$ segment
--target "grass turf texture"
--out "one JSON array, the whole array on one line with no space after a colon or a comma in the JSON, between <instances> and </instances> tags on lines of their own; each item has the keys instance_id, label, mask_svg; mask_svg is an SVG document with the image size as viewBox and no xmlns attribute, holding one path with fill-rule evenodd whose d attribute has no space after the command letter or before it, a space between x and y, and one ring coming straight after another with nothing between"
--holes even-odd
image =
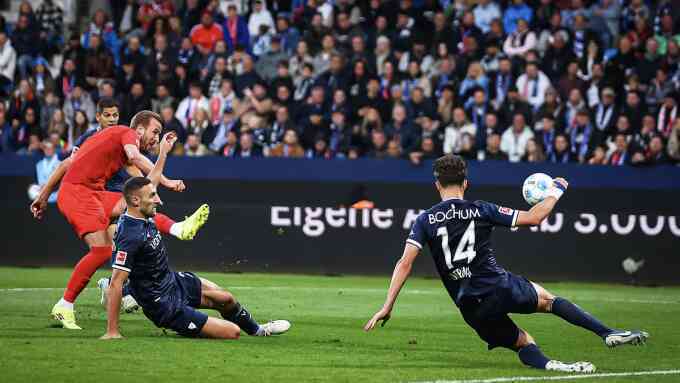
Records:
<instances>
[{"instance_id":1,"label":"grass turf texture","mask_svg":"<svg viewBox=\"0 0 680 383\"><path fill-rule=\"evenodd\" d=\"M141 313L121 315L121 331L126 340L106 342L96 339L104 333L106 319L94 282L106 272L98 272L76 305L78 322L85 330L74 332L52 327L48 315L70 273L68 269L30 269L0 268L0 382L122 381L249 382L379 382L469 379L520 376L556 376L561 374L529 369L522 366L514 353L500 348L490 352L465 323L437 280L413 279L408 282L386 327L367 334L360 329L384 300L388 277L328 277L260 274L230 274L198 273L233 292L258 320L289 319L293 325L291 332L281 337L259 338L244 336L238 341L220 341L182 338L156 328ZM607 349L596 336L548 314L514 315L514 319L534 336L547 355L564 361L591 360L601 372L621 372L674 369L680 367L680 288L639 288L610 285L559 283L545 286L554 293L572 300L615 328L646 328L652 337L646 346ZM599 382L679 382L680 375L605 378L593 380Z\"/></svg>"}]
</instances>

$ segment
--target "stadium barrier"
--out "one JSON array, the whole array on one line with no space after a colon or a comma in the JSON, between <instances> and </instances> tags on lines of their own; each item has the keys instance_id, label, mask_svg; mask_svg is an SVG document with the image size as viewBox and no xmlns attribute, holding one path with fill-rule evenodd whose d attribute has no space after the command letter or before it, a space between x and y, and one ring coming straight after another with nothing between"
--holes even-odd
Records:
<instances>
[{"instance_id":1,"label":"stadium barrier","mask_svg":"<svg viewBox=\"0 0 680 383\"><path fill-rule=\"evenodd\" d=\"M411 224L419 212L437 202L429 164L418 168L404 161L368 161L242 160L173 158L169 164L168 174L187 180L188 190L184 193L162 192L166 212L173 217L183 217L205 201L211 205L211 219L193 242L166 240L172 263L179 269L237 272L246 271L340 274L389 274L400 255ZM499 227L494 234L496 255L500 264L515 272L538 280L633 281L643 284L677 284L680 267L680 203L680 168L645 169L573 166L536 166L488 162L471 164L469 198L486 200L511 207L526 208L520 192L521 181L529 174L539 171L568 178L571 188L552 215L538 227L513 231ZM46 222L38 223L29 214L26 187L32 180L32 159L11 157L0 162L0 176L4 184L2 233L4 249L0 264L23 266L72 266L86 250L54 205L50 207ZM360 189L376 208L363 210L344 208ZM432 262L425 253L418 261L414 272L428 276L435 275ZM621 265L626 258L645 262L636 274L629 276Z\"/></svg>"}]
</instances>

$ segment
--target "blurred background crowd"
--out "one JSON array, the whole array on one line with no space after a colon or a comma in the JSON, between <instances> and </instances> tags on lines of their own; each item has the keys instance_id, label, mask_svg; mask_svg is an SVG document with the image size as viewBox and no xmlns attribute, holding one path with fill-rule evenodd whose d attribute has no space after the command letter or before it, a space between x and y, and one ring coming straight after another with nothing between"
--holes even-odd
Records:
<instances>
[{"instance_id":1,"label":"blurred background crowd","mask_svg":"<svg viewBox=\"0 0 680 383\"><path fill-rule=\"evenodd\" d=\"M121 124L127 124L134 113L149 108L163 116L165 129L177 131L181 142L173 154L191 156L409 159L413 164L448 153L460 154L466 159L645 166L680 163L680 47L680 2L633 0L362 0L113 0L74 11L72 2L45 0L21 2L15 20L0 18L0 151L45 157L45 167L53 166L60 153L67 153L81 134L96 127L96 102L105 97L118 101Z\"/></svg>"}]
</instances>

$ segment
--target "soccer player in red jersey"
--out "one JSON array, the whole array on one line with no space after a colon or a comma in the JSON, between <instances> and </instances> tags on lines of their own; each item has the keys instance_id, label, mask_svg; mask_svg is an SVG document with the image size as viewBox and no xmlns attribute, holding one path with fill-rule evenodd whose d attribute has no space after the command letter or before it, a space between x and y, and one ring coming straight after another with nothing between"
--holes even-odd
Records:
<instances>
[{"instance_id":1,"label":"soccer player in red jersey","mask_svg":"<svg viewBox=\"0 0 680 383\"><path fill-rule=\"evenodd\" d=\"M67 285L63 298L53 307L52 314L55 319L61 322L62 326L69 329L81 329L75 322L73 303L77 297L87 284L97 268L109 261L112 248L112 240L107 231L111 217L121 214L115 211L122 194L105 190L105 182L128 163L149 174L153 168L151 161L141 154L140 149L147 151L153 148L158 142L162 127L160 116L150 111L143 111L134 116L130 128L123 126L109 127L94 135L75 153L70 157L71 165L66 170L61 186L57 203L60 210L79 235L88 245L90 250L76 266ZM30 207L36 218L41 218L45 210L45 205L39 196ZM184 189L183 181L172 181L165 179L165 184L179 191Z\"/></svg>"}]
</instances>

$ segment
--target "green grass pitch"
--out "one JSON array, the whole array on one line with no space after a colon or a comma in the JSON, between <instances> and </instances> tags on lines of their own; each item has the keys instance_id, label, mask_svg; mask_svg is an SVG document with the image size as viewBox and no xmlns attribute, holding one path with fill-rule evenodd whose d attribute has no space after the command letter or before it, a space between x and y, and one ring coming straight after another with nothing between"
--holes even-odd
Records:
<instances>
[{"instance_id":1,"label":"green grass pitch","mask_svg":"<svg viewBox=\"0 0 680 383\"><path fill-rule=\"evenodd\" d=\"M96 274L76 305L78 322L85 330L74 332L52 327L48 314L71 270L0 268L0 382L156 382L171 381L194 382L414 382L440 379L448 381L516 377L565 376L524 368L513 352L500 349L490 352L465 323L437 280L413 279L408 282L387 326L367 334L360 328L383 303L389 277L330 277L268 274L232 274L198 273L228 289L261 321L287 318L294 325L289 333L280 337L258 338L244 336L238 341L220 341L182 338L156 328L140 313L122 315L121 332L127 339L110 342L97 340L104 331L106 318L94 282L106 272ZM680 369L680 288L640 288L612 285L558 283L545 286L554 293L573 300L611 326L623 328L644 328L652 334L647 346L607 349L598 338L551 315L515 315L514 319L534 336L547 355L565 361L590 360L604 373L627 373L641 371ZM582 381L609 382L680 382L680 373L667 375L599 377Z\"/></svg>"}]
</instances>

